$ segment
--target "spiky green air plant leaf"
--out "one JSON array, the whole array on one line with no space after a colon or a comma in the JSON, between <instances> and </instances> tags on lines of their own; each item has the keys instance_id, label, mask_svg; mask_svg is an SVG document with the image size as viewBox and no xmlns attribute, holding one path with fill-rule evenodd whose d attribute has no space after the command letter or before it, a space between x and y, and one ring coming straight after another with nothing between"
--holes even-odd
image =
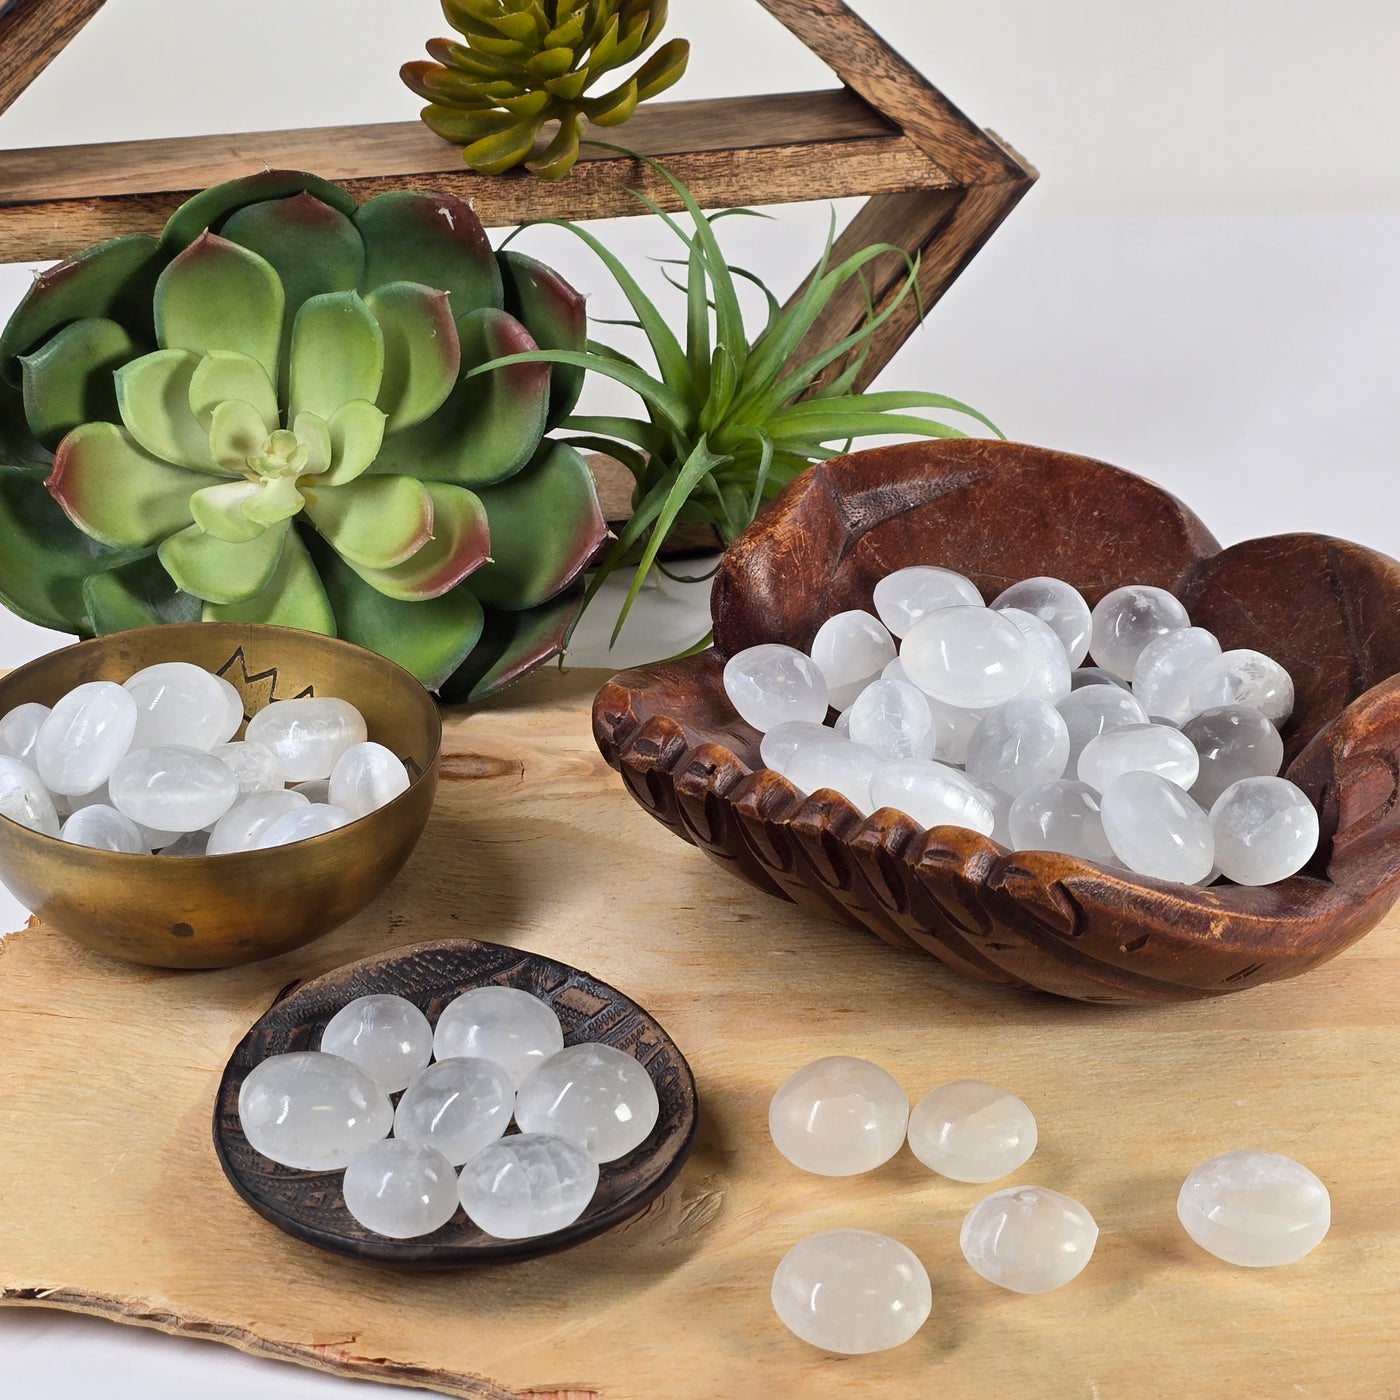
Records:
<instances>
[{"instance_id":1,"label":"spiky green air plant leaf","mask_svg":"<svg viewBox=\"0 0 1400 1400\"><path fill-rule=\"evenodd\" d=\"M464 148L464 161L482 174L499 174L522 163L541 179L561 179L576 164L584 119L601 128L626 123L639 104L670 88L684 75L689 55L689 42L677 38L661 46L629 76L604 92L590 92L603 76L639 58L657 39L667 18L667 0L442 0L445 18L466 42L435 39L426 45L432 61L409 62L400 69L404 83L429 103L421 117L435 133Z\"/></svg>"},{"instance_id":2,"label":"spiky green air plant leaf","mask_svg":"<svg viewBox=\"0 0 1400 1400\"><path fill-rule=\"evenodd\" d=\"M499 262L470 206L455 198L396 191L358 207L345 192L310 175L272 171L198 194L172 216L160 240L128 237L95 247L39 277L0 335L0 601L31 621L82 635L195 618L289 625L342 636L394 657L428 685L481 695L544 658L541 647L578 608L575 581L606 534L591 478L571 447L541 441L548 422L572 411L581 372L534 363L472 373L501 356L587 344L582 298L549 268L517 256ZM493 649L469 666L473 651L488 633Z\"/></svg>"}]
</instances>

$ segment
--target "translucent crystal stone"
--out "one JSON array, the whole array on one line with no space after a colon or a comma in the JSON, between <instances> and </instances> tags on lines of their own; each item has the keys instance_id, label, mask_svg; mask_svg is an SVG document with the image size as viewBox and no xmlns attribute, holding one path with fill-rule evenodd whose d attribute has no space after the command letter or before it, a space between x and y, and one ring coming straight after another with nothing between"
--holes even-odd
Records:
<instances>
[{"instance_id":1,"label":"translucent crystal stone","mask_svg":"<svg viewBox=\"0 0 1400 1400\"><path fill-rule=\"evenodd\" d=\"M34 753L40 729L51 712L48 706L32 702L19 705L0 718L0 756L14 757L33 769L35 762Z\"/></svg>"},{"instance_id":2,"label":"translucent crystal stone","mask_svg":"<svg viewBox=\"0 0 1400 1400\"><path fill-rule=\"evenodd\" d=\"M1188 790L1198 777L1199 761L1194 745L1178 730L1165 724L1129 724L1110 729L1094 738L1084 747L1077 764L1077 777L1102 793L1117 778L1128 772L1153 772Z\"/></svg>"},{"instance_id":3,"label":"translucent crystal stone","mask_svg":"<svg viewBox=\"0 0 1400 1400\"><path fill-rule=\"evenodd\" d=\"M845 739L849 739L849 728L851 707L846 708L837 717L831 726L832 732Z\"/></svg>"},{"instance_id":4,"label":"translucent crystal stone","mask_svg":"<svg viewBox=\"0 0 1400 1400\"><path fill-rule=\"evenodd\" d=\"M214 679L217 683L224 698L226 708L224 721L217 744L222 744L231 740L245 719L243 698L237 689L223 676L215 675Z\"/></svg>"},{"instance_id":5,"label":"translucent crystal stone","mask_svg":"<svg viewBox=\"0 0 1400 1400\"><path fill-rule=\"evenodd\" d=\"M506 1070L492 1061L476 1058L446 1058L429 1065L417 1073L404 1092L396 1108L394 1132L398 1138L426 1144L441 1152L455 1167L461 1165L504 1134L514 1111L515 1086Z\"/></svg>"},{"instance_id":6,"label":"translucent crystal stone","mask_svg":"<svg viewBox=\"0 0 1400 1400\"><path fill-rule=\"evenodd\" d=\"M387 1136L393 1123L393 1110L386 1092L357 1065L333 1055L306 1051L268 1057L246 1076L239 1093L239 1117L246 1139L255 1150L281 1165L312 1171L324 1171L344 1167L364 1147Z\"/></svg>"},{"instance_id":7,"label":"translucent crystal stone","mask_svg":"<svg viewBox=\"0 0 1400 1400\"><path fill-rule=\"evenodd\" d=\"M1222 874L1237 884L1254 886L1270 884L1294 874L1304 866L1316 850L1319 837L1319 817L1316 809L1299 787L1281 777L1263 776L1242 779L1228 787L1212 805L1209 818L1215 837L1215 862Z\"/></svg>"},{"instance_id":8,"label":"translucent crystal stone","mask_svg":"<svg viewBox=\"0 0 1400 1400\"><path fill-rule=\"evenodd\" d=\"M303 795L312 805L329 805L329 777L295 784L289 789Z\"/></svg>"},{"instance_id":9,"label":"translucent crystal stone","mask_svg":"<svg viewBox=\"0 0 1400 1400\"><path fill-rule=\"evenodd\" d=\"M1066 723L1070 741L1070 750L1066 768L1072 774L1076 772L1079 759L1086 745L1100 734L1123 725L1140 725L1148 723L1148 718L1141 705L1128 690L1104 685L1093 685L1074 691L1056 706Z\"/></svg>"},{"instance_id":10,"label":"translucent crystal stone","mask_svg":"<svg viewBox=\"0 0 1400 1400\"><path fill-rule=\"evenodd\" d=\"M1131 870L1146 876L1189 883L1200 881L1213 869L1215 854L1214 836L1209 819L1189 795L1175 784L1154 773L1129 772L1116 779L1101 795L1103 829L1116 856Z\"/></svg>"},{"instance_id":11,"label":"translucent crystal stone","mask_svg":"<svg viewBox=\"0 0 1400 1400\"><path fill-rule=\"evenodd\" d=\"M914 625L906 638L899 658L909 679L923 691L944 703L964 708L987 708L1017 697L1031 678L1032 651L1022 631L1003 615L982 607L954 606L930 613Z\"/></svg>"},{"instance_id":12,"label":"translucent crystal stone","mask_svg":"<svg viewBox=\"0 0 1400 1400\"><path fill-rule=\"evenodd\" d=\"M162 850L179 841L187 833L166 831L156 828L151 828L137 821L137 825L148 848L152 850Z\"/></svg>"},{"instance_id":13,"label":"translucent crystal stone","mask_svg":"<svg viewBox=\"0 0 1400 1400\"><path fill-rule=\"evenodd\" d=\"M960 1182L983 1183L998 1179L1021 1167L1035 1151L1038 1130L1032 1112L1019 1098L991 1084L974 1080L960 1080L937 1087L917 1103L909 1116L908 1140L915 1157L932 1171Z\"/></svg>"},{"instance_id":14,"label":"translucent crystal stone","mask_svg":"<svg viewBox=\"0 0 1400 1400\"><path fill-rule=\"evenodd\" d=\"M182 834L172 843L161 848L158 853L161 857L177 857L184 858L206 856L209 837L209 832L201 830Z\"/></svg>"},{"instance_id":15,"label":"translucent crystal stone","mask_svg":"<svg viewBox=\"0 0 1400 1400\"><path fill-rule=\"evenodd\" d=\"M47 789L54 794L78 794L90 792L108 780L117 764L130 749L137 722L137 704L125 689L111 682L99 681L79 685L59 700L41 726L34 748L34 766Z\"/></svg>"},{"instance_id":16,"label":"translucent crystal stone","mask_svg":"<svg viewBox=\"0 0 1400 1400\"><path fill-rule=\"evenodd\" d=\"M1013 849L1013 842L1010 834L1009 817L1012 800L1008 795L998 789L982 789L993 812L993 829L991 833L991 839L1007 849Z\"/></svg>"},{"instance_id":17,"label":"translucent crystal stone","mask_svg":"<svg viewBox=\"0 0 1400 1400\"><path fill-rule=\"evenodd\" d=\"M364 719L353 705L336 697L308 697L270 703L248 723L245 738L267 746L277 758L288 782L296 783L329 777L337 759L350 747L367 739L367 729Z\"/></svg>"},{"instance_id":18,"label":"translucent crystal stone","mask_svg":"<svg viewBox=\"0 0 1400 1400\"><path fill-rule=\"evenodd\" d=\"M60 821L51 796L35 771L17 759L0 755L0 815L29 829L56 838L60 833Z\"/></svg>"},{"instance_id":19,"label":"translucent crystal stone","mask_svg":"<svg viewBox=\"0 0 1400 1400\"><path fill-rule=\"evenodd\" d=\"M784 774L790 761L800 748L808 744L831 740L834 730L823 725L806 721L789 721L778 725L762 734L760 746L760 755L765 766L773 771Z\"/></svg>"},{"instance_id":20,"label":"translucent crystal stone","mask_svg":"<svg viewBox=\"0 0 1400 1400\"><path fill-rule=\"evenodd\" d=\"M1013 798L1028 789L1054 780L1063 774L1070 749L1067 725L1057 710L1044 700L1017 698L991 710L970 739L966 762L968 776L979 784L995 788Z\"/></svg>"},{"instance_id":21,"label":"translucent crystal stone","mask_svg":"<svg viewBox=\"0 0 1400 1400\"><path fill-rule=\"evenodd\" d=\"M348 825L353 819L348 813L334 805L311 803L306 807L289 811L270 822L256 839L253 848L261 850L294 843L324 835Z\"/></svg>"},{"instance_id":22,"label":"translucent crystal stone","mask_svg":"<svg viewBox=\"0 0 1400 1400\"><path fill-rule=\"evenodd\" d=\"M303 809L310 805L305 796L292 790L280 790L267 792L255 792L240 798L228 812L216 822L209 836L207 855L217 855L248 851L256 848L259 839L272 823L291 812Z\"/></svg>"},{"instance_id":23,"label":"translucent crystal stone","mask_svg":"<svg viewBox=\"0 0 1400 1400\"><path fill-rule=\"evenodd\" d=\"M238 780L228 767L208 753L190 748L164 746L136 750L120 760L108 782L113 806L139 824L169 832L196 831L215 822L231 808L239 795Z\"/></svg>"},{"instance_id":24,"label":"translucent crystal stone","mask_svg":"<svg viewBox=\"0 0 1400 1400\"><path fill-rule=\"evenodd\" d=\"M134 823L110 806L95 804L81 808L64 822L61 832L62 839L76 845L128 854L145 854L149 851L142 832Z\"/></svg>"},{"instance_id":25,"label":"translucent crystal stone","mask_svg":"<svg viewBox=\"0 0 1400 1400\"><path fill-rule=\"evenodd\" d=\"M1092 1256L1099 1230L1090 1212L1075 1199L1044 1187L1026 1186L1005 1189L987 1196L970 1210L961 1227L960 1244L965 1259L978 1274L996 1285L1018 1293L1033 1294L1049 1291L1068 1283L1082 1271Z\"/></svg>"},{"instance_id":26,"label":"translucent crystal stone","mask_svg":"<svg viewBox=\"0 0 1400 1400\"><path fill-rule=\"evenodd\" d=\"M871 1170L893 1157L904 1143L909 1113L908 1099L898 1084L883 1068L867 1060L845 1056L827 1056L808 1063L783 1082L769 1104L769 1129L775 1146L784 1157L804 1171L824 1176L847 1176Z\"/></svg>"},{"instance_id":27,"label":"translucent crystal stone","mask_svg":"<svg viewBox=\"0 0 1400 1400\"><path fill-rule=\"evenodd\" d=\"M1039 576L1014 583L989 604L993 610L1015 608L1038 618L1052 629L1060 642L1070 667L1079 667L1088 650L1091 622L1090 608L1078 590L1064 581L1049 577Z\"/></svg>"},{"instance_id":28,"label":"translucent crystal stone","mask_svg":"<svg viewBox=\"0 0 1400 1400\"><path fill-rule=\"evenodd\" d=\"M485 1233L502 1239L523 1239L548 1234L572 1224L584 1213L596 1190L599 1177L598 1163L574 1143L548 1133L519 1133L490 1144L464 1165L459 1178L459 1198L468 1217Z\"/></svg>"},{"instance_id":29,"label":"translucent crystal stone","mask_svg":"<svg viewBox=\"0 0 1400 1400\"><path fill-rule=\"evenodd\" d=\"M1323 1240L1330 1226L1330 1196L1324 1184L1307 1167L1283 1155L1244 1149L1217 1156L1196 1167L1185 1179L1177 1200L1177 1214L1188 1235L1201 1247L1226 1262L1249 1267L1267 1267L1291 1263L1305 1256Z\"/></svg>"},{"instance_id":30,"label":"translucent crystal stone","mask_svg":"<svg viewBox=\"0 0 1400 1400\"><path fill-rule=\"evenodd\" d=\"M218 679L205 670L186 662L173 661L159 663L139 670L123 684L137 704L138 716L131 747L137 749L168 745L208 751L226 738L227 701Z\"/></svg>"},{"instance_id":31,"label":"translucent crystal stone","mask_svg":"<svg viewBox=\"0 0 1400 1400\"><path fill-rule=\"evenodd\" d=\"M1001 616L1013 622L1022 633L1030 649L1031 673L1019 697L1045 700L1053 705L1069 695L1072 687L1070 666L1059 637L1047 623L1029 613L1016 608L1006 607L997 610Z\"/></svg>"},{"instance_id":32,"label":"translucent crystal stone","mask_svg":"<svg viewBox=\"0 0 1400 1400\"><path fill-rule=\"evenodd\" d=\"M1112 590L1092 609L1090 650L1096 664L1125 679L1131 679L1138 656L1149 643L1171 631L1190 626L1190 620L1185 608L1174 596L1161 588L1145 585L1130 585Z\"/></svg>"},{"instance_id":33,"label":"translucent crystal stone","mask_svg":"<svg viewBox=\"0 0 1400 1400\"><path fill-rule=\"evenodd\" d=\"M815 740L802 744L788 762L785 776L801 793L810 794L828 788L843 795L862 813L867 815L874 810L871 795L871 778L883 760L874 750L845 740L833 732L829 741Z\"/></svg>"},{"instance_id":34,"label":"translucent crystal stone","mask_svg":"<svg viewBox=\"0 0 1400 1400\"><path fill-rule=\"evenodd\" d=\"M1193 675L1189 699L1192 714L1226 705L1249 706L1259 710L1274 724L1280 724L1290 716L1294 703L1294 685L1288 673L1279 663L1259 652L1247 649L1237 649L1226 652L1202 665Z\"/></svg>"},{"instance_id":35,"label":"translucent crystal stone","mask_svg":"<svg viewBox=\"0 0 1400 1400\"><path fill-rule=\"evenodd\" d=\"M895 658L895 644L889 632L878 618L862 610L849 610L834 615L826 620L818 630L811 644L810 655L826 680L830 705L840 710L850 706L867 685L879 677L884 667Z\"/></svg>"},{"instance_id":36,"label":"translucent crystal stone","mask_svg":"<svg viewBox=\"0 0 1400 1400\"><path fill-rule=\"evenodd\" d=\"M517 1088L529 1074L563 1049L563 1032L557 1017L547 1004L522 989L492 985L470 989L453 1000L440 1014L434 1035L434 1050L439 1061L454 1057L483 1058L504 1067Z\"/></svg>"},{"instance_id":37,"label":"translucent crystal stone","mask_svg":"<svg viewBox=\"0 0 1400 1400\"><path fill-rule=\"evenodd\" d=\"M550 1134L576 1143L600 1163L612 1161L632 1151L650 1135L659 1115L659 1100L648 1070L629 1054L603 1043L584 1043L562 1049L529 1074L518 1088L514 1116L522 1132Z\"/></svg>"},{"instance_id":38,"label":"translucent crystal stone","mask_svg":"<svg viewBox=\"0 0 1400 1400\"><path fill-rule=\"evenodd\" d=\"M794 1246L779 1263L773 1278L771 1296L777 1317L801 1340L835 1354L864 1354L886 1350L909 1341L926 1321L932 1308L932 1288L924 1266L907 1246L887 1236L863 1230L841 1229L811 1235Z\"/></svg>"},{"instance_id":39,"label":"translucent crystal stone","mask_svg":"<svg viewBox=\"0 0 1400 1400\"><path fill-rule=\"evenodd\" d=\"M935 740L934 725L928 701L921 691L907 681L880 678L865 687L850 708L848 733L853 742L864 746L876 753L885 761L932 758Z\"/></svg>"},{"instance_id":40,"label":"translucent crystal stone","mask_svg":"<svg viewBox=\"0 0 1400 1400\"><path fill-rule=\"evenodd\" d=\"M433 1056L433 1032L422 1010L404 998L386 994L374 994L355 998L334 1015L323 1030L319 1048L322 1052L343 1058L359 1066L389 1094L402 1090Z\"/></svg>"},{"instance_id":41,"label":"translucent crystal stone","mask_svg":"<svg viewBox=\"0 0 1400 1400\"><path fill-rule=\"evenodd\" d=\"M212 755L226 764L238 779L240 793L245 796L250 794L283 790L285 777L275 755L265 745L255 742L243 741L218 745L211 750Z\"/></svg>"},{"instance_id":42,"label":"translucent crystal stone","mask_svg":"<svg viewBox=\"0 0 1400 1400\"><path fill-rule=\"evenodd\" d=\"M1124 690L1130 690L1130 682L1102 668L1092 667L1079 667L1071 672L1071 689L1075 690L1096 685L1111 685Z\"/></svg>"},{"instance_id":43,"label":"translucent crystal stone","mask_svg":"<svg viewBox=\"0 0 1400 1400\"><path fill-rule=\"evenodd\" d=\"M1181 728L1196 748L1199 758L1199 775L1191 790L1193 798L1207 810L1228 786L1246 777L1277 775L1282 765L1284 753L1283 742L1275 726L1258 710L1248 706L1228 705L1206 710L1188 720Z\"/></svg>"},{"instance_id":44,"label":"translucent crystal stone","mask_svg":"<svg viewBox=\"0 0 1400 1400\"><path fill-rule=\"evenodd\" d=\"M1098 792L1086 783L1070 779L1062 779L1028 789L1020 794L1011 805L1009 823L1012 849L1027 851L1036 850L1058 852L1109 866L1120 864L1104 832Z\"/></svg>"},{"instance_id":45,"label":"translucent crystal stone","mask_svg":"<svg viewBox=\"0 0 1400 1400\"><path fill-rule=\"evenodd\" d=\"M368 1230L388 1238L407 1239L428 1235L447 1223L458 1207L458 1182L452 1164L432 1146L398 1139L383 1139L360 1150L347 1166L342 1185L344 1201L351 1215Z\"/></svg>"},{"instance_id":46,"label":"translucent crystal stone","mask_svg":"<svg viewBox=\"0 0 1400 1400\"><path fill-rule=\"evenodd\" d=\"M931 828L947 825L968 828L991 837L995 828L995 810L986 793L965 775L941 763L906 760L883 765L876 770L871 780L871 800L874 811L887 806L903 812L922 827Z\"/></svg>"},{"instance_id":47,"label":"translucent crystal stone","mask_svg":"<svg viewBox=\"0 0 1400 1400\"><path fill-rule=\"evenodd\" d=\"M725 665L723 679L726 694L741 717L761 733L788 721L824 722L828 706L828 690L825 678L815 662L802 652L782 644L761 644L736 653Z\"/></svg>"},{"instance_id":48,"label":"translucent crystal stone","mask_svg":"<svg viewBox=\"0 0 1400 1400\"><path fill-rule=\"evenodd\" d=\"M931 612L958 605L983 606L982 596L974 584L963 576L952 571L932 566L912 566L895 571L880 580L873 589L873 603L880 620L894 637L905 638L916 622Z\"/></svg>"},{"instance_id":49,"label":"translucent crystal stone","mask_svg":"<svg viewBox=\"0 0 1400 1400\"><path fill-rule=\"evenodd\" d=\"M1214 635L1205 629L1193 626L1176 629L1148 644L1139 655L1134 667L1132 685L1133 692L1150 717L1164 719L1180 726L1190 715L1190 689L1195 674L1204 663L1220 655L1220 645Z\"/></svg>"},{"instance_id":50,"label":"translucent crystal stone","mask_svg":"<svg viewBox=\"0 0 1400 1400\"><path fill-rule=\"evenodd\" d=\"M346 810L355 818L360 818L386 805L407 790L411 781L405 765L386 747L373 741L351 746L338 760L330 775L329 794L330 804Z\"/></svg>"}]
</instances>

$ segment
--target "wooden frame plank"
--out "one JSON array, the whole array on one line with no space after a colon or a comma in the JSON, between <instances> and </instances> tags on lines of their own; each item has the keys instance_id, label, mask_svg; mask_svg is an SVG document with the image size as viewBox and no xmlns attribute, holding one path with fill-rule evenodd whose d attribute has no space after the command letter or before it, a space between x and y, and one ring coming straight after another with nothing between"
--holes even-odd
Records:
<instances>
[{"instance_id":1,"label":"wooden frame plank","mask_svg":"<svg viewBox=\"0 0 1400 1400\"><path fill-rule=\"evenodd\" d=\"M0 0L0 113L8 108L74 37L103 4L105 0Z\"/></svg>"}]
</instances>

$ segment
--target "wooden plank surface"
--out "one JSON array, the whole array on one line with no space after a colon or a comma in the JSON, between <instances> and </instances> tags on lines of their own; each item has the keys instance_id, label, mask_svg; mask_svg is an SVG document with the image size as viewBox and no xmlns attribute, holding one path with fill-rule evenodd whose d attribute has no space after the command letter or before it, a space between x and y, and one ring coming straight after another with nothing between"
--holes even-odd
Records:
<instances>
[{"instance_id":1,"label":"wooden plank surface","mask_svg":"<svg viewBox=\"0 0 1400 1400\"><path fill-rule=\"evenodd\" d=\"M104 962L39 926L0 944L0 1288L7 1303L63 1307L215 1341L318 1368L489 1400L773 1400L899 1400L948 1395L963 1400L1391 1400L1400 1390L1400 1176L1395 1094L1400 1085L1400 923L1395 919L1312 976L1201 1004L1118 1011L991 989L758 894L724 875L633 807L590 743L587 705L602 673L541 674L485 710L450 716L440 801L422 845L399 881L357 921L297 954L232 972L173 974ZM250 1213L222 1180L208 1141L212 1097L225 1056L283 986L376 950L460 933L559 956L613 983L654 1011L691 1060L703 1103L698 1148L675 1187L637 1222L565 1255L473 1274L414 1278L332 1257L290 1240ZM836 1053L862 1054L887 1066L913 1098L953 1077L983 1077L1015 1089L1039 1116L1040 1149L1009 1181L1053 1186L1087 1203L1102 1229L1095 1257L1077 1281L1050 1295L1024 1298L994 1289L967 1270L956 1247L961 1216L987 1189L934 1178L905 1151L874 1174L838 1181L805 1176L779 1158L766 1137L766 1105L777 1083L811 1057ZM774 1320L767 1295L774 1265L806 1233L834 1227L876 1228L908 1242L931 1272L935 1310L913 1342L881 1356L836 1359L799 1343ZM1206 1156L1247 1145L1282 1151L1309 1164L1332 1190L1333 1232L1311 1256L1289 1269L1243 1271L1211 1259L1186 1239L1173 1214L1180 1179Z\"/></svg>"},{"instance_id":2,"label":"wooden plank surface","mask_svg":"<svg viewBox=\"0 0 1400 1400\"><path fill-rule=\"evenodd\" d=\"M104 0L0 0L0 113L8 108L74 37L103 4Z\"/></svg>"}]
</instances>

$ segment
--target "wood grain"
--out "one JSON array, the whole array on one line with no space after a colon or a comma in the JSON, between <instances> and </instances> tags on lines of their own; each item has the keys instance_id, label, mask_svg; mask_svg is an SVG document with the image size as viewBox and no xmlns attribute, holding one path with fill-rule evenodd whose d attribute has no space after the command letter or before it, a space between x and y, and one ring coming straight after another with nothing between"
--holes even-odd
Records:
<instances>
[{"instance_id":1,"label":"wood grain","mask_svg":"<svg viewBox=\"0 0 1400 1400\"><path fill-rule=\"evenodd\" d=\"M0 113L8 108L74 37L103 4L105 0L0 0Z\"/></svg>"},{"instance_id":2,"label":"wood grain","mask_svg":"<svg viewBox=\"0 0 1400 1400\"><path fill-rule=\"evenodd\" d=\"M903 952L735 882L638 811L591 745L587 708L602 674L548 672L480 711L448 716L439 802L420 850L384 898L345 929L277 961L222 972L178 974L114 965L39 926L0 943L0 1011L7 1029L0 1072L0 1289L6 1302L87 1312L333 1372L488 1400L894 1400L945 1393L963 1400L1391 1399L1400 1388L1400 1235L1399 1131L1391 1105L1400 1086L1400 925L1394 920L1309 978L1257 988L1227 1001L1116 1011L971 983L919 953ZM587 968L654 1011L693 1065L703 1108L697 1148L675 1186L635 1222L560 1258L426 1279L333 1257L294 1242L251 1214L224 1182L207 1141L219 1071L239 1038L287 985L398 944L466 934L529 949ZM1093 1261L1072 1285L1039 1298L1009 1295L975 1277L957 1252L960 1219L988 1189L933 1178L906 1151L871 1175L835 1181L805 1176L780 1159L766 1138L766 1103L782 1078L813 1056L862 1054L888 1067L913 1099L949 1078L983 1077L1020 1093L1040 1119L1040 1148L1011 1181L1050 1185L1086 1202L1102 1229ZM910 1344L879 1356L837 1359L798 1343L771 1315L768 1285L780 1256L807 1233L840 1226L879 1229L908 1242L932 1273L934 1315ZM1333 1195L1331 1236L1299 1265L1275 1270L1232 1269L1195 1248L1175 1221L1174 1198L1185 1173L1209 1155L1249 1145L1285 1152L1316 1170Z\"/></svg>"}]
</instances>

